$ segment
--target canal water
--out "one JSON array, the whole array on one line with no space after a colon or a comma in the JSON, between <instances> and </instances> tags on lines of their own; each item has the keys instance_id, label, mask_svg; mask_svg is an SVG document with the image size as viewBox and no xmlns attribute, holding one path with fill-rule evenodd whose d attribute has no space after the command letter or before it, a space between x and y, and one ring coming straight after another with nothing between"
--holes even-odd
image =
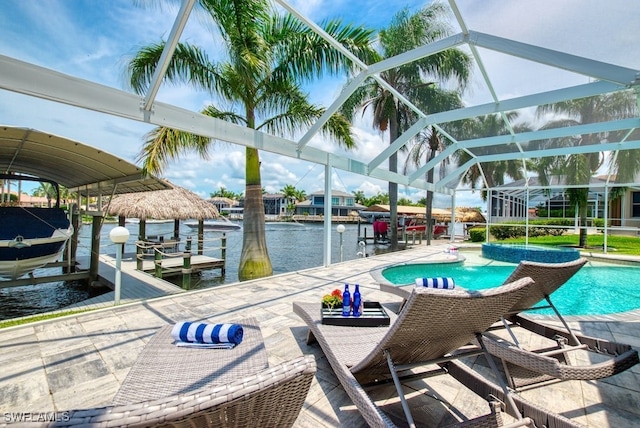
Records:
<instances>
[{"instance_id":1,"label":"canal water","mask_svg":"<svg viewBox=\"0 0 640 428\"><path fill-rule=\"evenodd\" d=\"M315 223L292 224L275 222L266 224L266 233L268 249L273 268L274 274L279 274L323 265L323 224ZM89 289L81 283L59 282L32 286L0 288L0 320L35 314L55 310L86 299L108 290ZM226 232L226 274L222 277L219 270L213 270L192 276L192 289L207 288L238 281L238 266L242 245L242 230ZM346 261L359 257L358 252L363 250L357 244L358 224L345 224L345 230L342 236L342 259ZM221 257L221 232L207 231L205 235L204 254L213 257ZM157 224L146 224L146 235L160 235L168 239L173 235L173 222ZM86 256L90 255L90 241L91 225L82 225L80 233L78 256ZM101 254L115 254L115 246L109 241L109 232L117 224L105 224L102 229L101 238ZM126 223L131 235L125 247L125 256L132 257L135 252L135 242L138 238L138 225ZM331 257L332 263L340 262L340 235L333 224L332 229L332 242ZM180 230L182 244L190 235L193 240L192 250L195 251L197 232L183 224ZM387 249L366 245L365 250L369 255ZM367 225L367 237L372 235L371 225ZM60 272L59 268L49 270L51 274ZM41 269L35 275L43 275L47 270Z\"/></svg>"}]
</instances>

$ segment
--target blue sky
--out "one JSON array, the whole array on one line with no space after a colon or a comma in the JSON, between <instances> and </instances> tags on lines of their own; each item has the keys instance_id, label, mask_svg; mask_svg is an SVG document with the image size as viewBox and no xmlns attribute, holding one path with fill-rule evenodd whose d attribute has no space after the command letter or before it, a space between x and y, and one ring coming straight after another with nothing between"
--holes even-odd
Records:
<instances>
[{"instance_id":1,"label":"blue sky","mask_svg":"<svg viewBox=\"0 0 640 428\"><path fill-rule=\"evenodd\" d=\"M3 12L0 16L0 54L5 55L120 89L125 89L124 64L139 47L166 38L174 21L177 3L146 0L2 0ZM626 0L538 0L534 2L507 2L500 0L460 0L458 4L467 25L471 29L617 64L640 68L640 54L636 38L640 5ZM133 162L141 146L144 135L152 126L0 90L0 124L35 128L95 146ZM210 161L204 162L192 154L169 166L164 177L205 197L222 186L237 193L244 190L244 147L218 144ZM585 78L484 51L481 55L500 97L514 97L564 85L585 83ZM391 2L386 0L291 0L291 5L316 22L335 17L377 28L385 27L396 11L405 6L414 11L426 4L422 1ZM323 188L324 170L322 166L270 154L262 153L262 185L270 192L276 192L288 183L311 193ZM356 123L354 130L359 146L358 152L347 154L359 160L369 161L388 144L388 137L372 129L366 117ZM159 91L158 100L198 111L211 100L208 96L183 86L166 86ZM368 197L387 190L386 183L336 170L332 178L334 188L350 192L361 189ZM339 79L326 79L309 86L311 100L327 106L337 96L344 82ZM192 15L181 40L208 46L210 55L216 55L217 49L208 30ZM491 98L477 70L464 98L467 105L489 102ZM483 206L477 193L463 192L455 199L458 205ZM424 196L424 191L400 187L400 195L416 200ZM310 144L333 151L331 144L317 137ZM447 206L449 198L439 198L438 205ZM458 25L452 20L454 32L460 31Z\"/></svg>"}]
</instances>

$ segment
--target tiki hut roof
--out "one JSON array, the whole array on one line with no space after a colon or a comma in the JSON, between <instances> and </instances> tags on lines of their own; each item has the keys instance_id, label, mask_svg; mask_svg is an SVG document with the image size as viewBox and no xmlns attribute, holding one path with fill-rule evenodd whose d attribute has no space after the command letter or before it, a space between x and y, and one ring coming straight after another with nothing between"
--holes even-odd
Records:
<instances>
[{"instance_id":1,"label":"tiki hut roof","mask_svg":"<svg viewBox=\"0 0 640 428\"><path fill-rule=\"evenodd\" d=\"M478 208L460 207L456 207L456 220L461 222L468 223L474 222L475 223L485 223L486 219L485 218Z\"/></svg>"},{"instance_id":2,"label":"tiki hut roof","mask_svg":"<svg viewBox=\"0 0 640 428\"><path fill-rule=\"evenodd\" d=\"M486 221L484 216L482 214L477 208L463 207L457 207L456 210L455 221L465 223L483 223ZM448 209L442 209L434 208L432 214L433 218L434 218L439 222L451 222L451 211Z\"/></svg>"},{"instance_id":3,"label":"tiki hut roof","mask_svg":"<svg viewBox=\"0 0 640 428\"><path fill-rule=\"evenodd\" d=\"M107 214L114 216L123 216L127 218L137 218L141 220L156 219L168 219L180 220L193 219L199 220L219 218L220 215L215 205L206 201L196 194L186 189L171 184L172 189L124 194L115 196L106 207Z\"/></svg>"}]
</instances>

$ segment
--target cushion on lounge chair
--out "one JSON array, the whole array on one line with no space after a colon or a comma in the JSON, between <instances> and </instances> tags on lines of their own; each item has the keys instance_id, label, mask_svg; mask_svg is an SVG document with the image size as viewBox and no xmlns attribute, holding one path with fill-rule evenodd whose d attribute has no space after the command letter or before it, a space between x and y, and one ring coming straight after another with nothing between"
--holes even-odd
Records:
<instances>
[{"instance_id":1,"label":"cushion on lounge chair","mask_svg":"<svg viewBox=\"0 0 640 428\"><path fill-rule=\"evenodd\" d=\"M416 278L415 282L417 287L424 287L442 289L451 289L455 288L455 283L453 278L447 277L435 277L433 278Z\"/></svg>"}]
</instances>

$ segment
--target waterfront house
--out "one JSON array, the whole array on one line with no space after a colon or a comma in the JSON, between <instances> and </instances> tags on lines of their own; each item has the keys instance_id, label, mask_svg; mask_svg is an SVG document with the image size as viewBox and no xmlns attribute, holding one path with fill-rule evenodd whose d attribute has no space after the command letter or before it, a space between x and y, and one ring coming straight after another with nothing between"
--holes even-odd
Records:
<instances>
[{"instance_id":1,"label":"waterfront house","mask_svg":"<svg viewBox=\"0 0 640 428\"><path fill-rule=\"evenodd\" d=\"M348 216L354 211L358 211L367 208L363 205L355 203L355 198L353 194L348 193L337 190L333 190L331 194L331 210L333 216ZM296 204L295 215L324 215L325 192L319 191L309 195L307 200Z\"/></svg>"},{"instance_id":2,"label":"waterfront house","mask_svg":"<svg viewBox=\"0 0 640 428\"><path fill-rule=\"evenodd\" d=\"M289 207L295 205L296 200L292 197L286 198L283 193L269 194L265 193L263 196L264 211L266 216L276 216L276 217L289 215ZM236 208L244 208L244 198L239 200L239 204Z\"/></svg>"}]
</instances>

